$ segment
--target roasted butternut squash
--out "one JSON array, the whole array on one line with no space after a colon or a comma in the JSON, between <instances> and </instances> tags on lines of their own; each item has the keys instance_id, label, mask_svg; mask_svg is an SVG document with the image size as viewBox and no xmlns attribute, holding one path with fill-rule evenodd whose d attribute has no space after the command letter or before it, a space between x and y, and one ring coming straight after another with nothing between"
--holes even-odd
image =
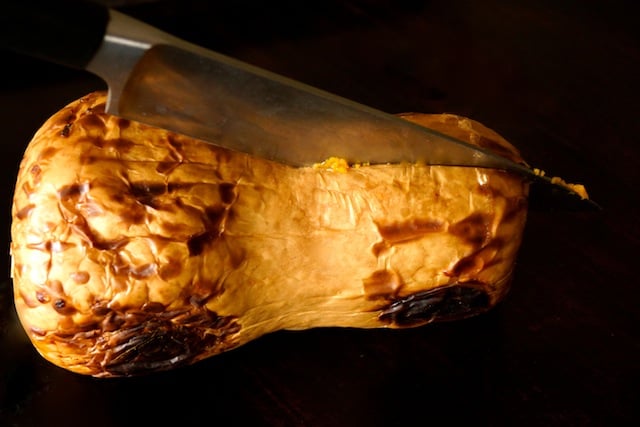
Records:
<instances>
[{"instance_id":1,"label":"roasted butternut squash","mask_svg":"<svg viewBox=\"0 0 640 427\"><path fill-rule=\"evenodd\" d=\"M490 169L403 164L349 165L331 160L317 167L295 168L223 149L184 136L104 114L105 93L92 93L56 112L37 132L26 149L17 178L12 212L11 247L15 303L21 322L38 352L49 361L73 372L100 377L139 375L190 364L237 347L272 331L332 326L363 328L402 328L472 316L492 308L507 294L526 219L528 184L521 176ZM488 148L519 162L518 151L495 132L472 120L452 115L407 114L403 117Z\"/></svg>"}]
</instances>

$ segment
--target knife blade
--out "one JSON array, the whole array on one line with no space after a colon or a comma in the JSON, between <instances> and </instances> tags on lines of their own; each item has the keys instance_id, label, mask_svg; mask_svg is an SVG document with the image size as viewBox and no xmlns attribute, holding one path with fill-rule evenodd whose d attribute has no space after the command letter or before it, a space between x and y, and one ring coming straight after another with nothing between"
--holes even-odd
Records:
<instances>
[{"instance_id":1,"label":"knife blade","mask_svg":"<svg viewBox=\"0 0 640 427\"><path fill-rule=\"evenodd\" d=\"M542 192L544 204L573 210L597 207L595 203L537 173L528 166L514 162L484 149L384 112L251 65L186 41L117 11L93 3L75 2L65 7L40 2L37 17L28 1L12 2L13 13L5 14L5 26L15 33L35 25L51 39L37 41L20 39L13 34L12 48L52 61L87 70L102 78L109 87L106 112L180 133L226 148L294 166L308 166L333 157L343 158L352 163L414 163L491 168L518 173L538 185L532 187L531 196ZM535 203L536 197L529 197Z\"/></svg>"}]
</instances>

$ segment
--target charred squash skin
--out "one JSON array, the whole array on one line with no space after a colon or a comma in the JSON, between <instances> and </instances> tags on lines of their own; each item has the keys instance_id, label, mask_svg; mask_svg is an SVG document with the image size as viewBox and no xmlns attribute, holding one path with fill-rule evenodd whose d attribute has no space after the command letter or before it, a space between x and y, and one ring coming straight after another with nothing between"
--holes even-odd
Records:
<instances>
[{"instance_id":1,"label":"charred squash skin","mask_svg":"<svg viewBox=\"0 0 640 427\"><path fill-rule=\"evenodd\" d=\"M477 315L495 306L508 291L526 219L528 184L519 176L488 169L397 164L353 167L341 172L325 168L293 168L222 149L177 134L104 114L105 94L97 92L71 103L46 121L27 147L17 178L12 214L12 254L15 303L19 318L36 349L49 361L73 372L100 377L141 375L186 365L232 349L273 331L327 326L404 328ZM515 149L499 135L474 121L451 115L408 114L403 117L488 148L517 161L522 161Z\"/></svg>"}]
</instances>

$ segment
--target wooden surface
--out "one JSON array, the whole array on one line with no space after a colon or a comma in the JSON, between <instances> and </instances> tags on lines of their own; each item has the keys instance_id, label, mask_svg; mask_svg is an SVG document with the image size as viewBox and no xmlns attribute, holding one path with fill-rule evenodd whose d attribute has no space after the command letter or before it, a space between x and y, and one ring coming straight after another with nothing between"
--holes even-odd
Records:
<instances>
[{"instance_id":1,"label":"wooden surface","mask_svg":"<svg viewBox=\"0 0 640 427\"><path fill-rule=\"evenodd\" d=\"M267 6L243 0L218 5L204 0L128 1L116 2L121 10L192 41L389 112L450 112L468 116L487 124L518 146L530 164L584 185L604 209L600 213L530 212L511 293L501 305L484 315L467 320L400 331L329 329L274 333L231 352L177 371L131 379L101 380L75 375L54 367L35 353L15 319L10 285L8 252L11 197L18 163L29 138L49 115L77 97L104 85L91 75L7 54L3 60L0 101L3 220L0 273L0 426L248 425L295 426L491 425L496 426L640 426L640 361L638 252L640 235L638 206L640 111L640 39L636 21L639 11L635 1L579 1L433 0L273 1Z\"/></svg>"}]
</instances>

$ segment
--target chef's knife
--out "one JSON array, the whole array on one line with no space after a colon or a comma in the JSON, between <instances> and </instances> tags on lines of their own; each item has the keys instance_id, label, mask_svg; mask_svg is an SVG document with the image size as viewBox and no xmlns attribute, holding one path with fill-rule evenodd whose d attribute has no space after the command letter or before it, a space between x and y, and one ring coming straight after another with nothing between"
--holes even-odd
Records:
<instances>
[{"instance_id":1,"label":"chef's knife","mask_svg":"<svg viewBox=\"0 0 640 427\"><path fill-rule=\"evenodd\" d=\"M88 70L105 80L109 89L106 112L181 133L219 146L295 166L308 166L334 156L356 163L398 163L403 162L493 168L521 174L538 185L532 186L531 202L536 203L536 193L541 193L543 207L567 209L596 208L595 203L535 172L527 166L513 162L486 150L394 116L242 62L185 41L119 12L91 2L61 1L9 0L0 26L3 46L64 65Z\"/></svg>"}]
</instances>

